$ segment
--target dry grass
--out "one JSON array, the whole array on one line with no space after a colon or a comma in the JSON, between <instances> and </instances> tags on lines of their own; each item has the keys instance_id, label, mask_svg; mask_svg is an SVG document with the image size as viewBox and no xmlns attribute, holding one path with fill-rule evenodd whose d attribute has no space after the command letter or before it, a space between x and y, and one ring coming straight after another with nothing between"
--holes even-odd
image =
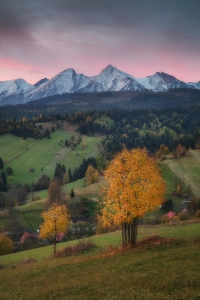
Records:
<instances>
[{"instance_id":1,"label":"dry grass","mask_svg":"<svg viewBox=\"0 0 200 300\"><path fill-rule=\"evenodd\" d=\"M24 266L32 264L37 262L38 261L34 258L29 258L25 259L21 261L15 265L12 265L11 268L14 269L21 267L25 267Z\"/></svg>"},{"instance_id":2,"label":"dry grass","mask_svg":"<svg viewBox=\"0 0 200 300\"><path fill-rule=\"evenodd\" d=\"M95 247L96 245L93 241L89 240L81 240L83 241L79 241L76 245L71 245L62 249L58 251L57 252L57 253L52 256L55 257L65 257L70 256L79 255L83 253L86 253L86 251L90 250L90 249Z\"/></svg>"}]
</instances>

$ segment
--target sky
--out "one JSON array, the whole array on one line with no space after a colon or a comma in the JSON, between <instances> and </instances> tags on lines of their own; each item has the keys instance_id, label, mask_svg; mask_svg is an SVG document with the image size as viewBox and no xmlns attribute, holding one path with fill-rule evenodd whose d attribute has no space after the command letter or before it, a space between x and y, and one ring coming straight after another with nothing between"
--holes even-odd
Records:
<instances>
[{"instance_id":1,"label":"sky","mask_svg":"<svg viewBox=\"0 0 200 300\"><path fill-rule=\"evenodd\" d=\"M138 78L143 78L161 71L174 76L181 80L196 82L200 80L200 0L88 0L0 0L0 81L22 78L32 84L45 77L49 79L66 69L71 68L75 69L76 73L82 73L88 76L98 75L109 63L117 68Z\"/></svg>"}]
</instances>

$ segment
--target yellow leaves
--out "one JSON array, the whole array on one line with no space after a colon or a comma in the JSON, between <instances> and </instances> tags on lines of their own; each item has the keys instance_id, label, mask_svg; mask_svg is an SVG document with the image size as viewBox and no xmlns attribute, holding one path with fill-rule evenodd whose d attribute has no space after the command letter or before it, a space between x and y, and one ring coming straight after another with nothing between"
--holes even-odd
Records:
<instances>
[{"instance_id":1,"label":"yellow leaves","mask_svg":"<svg viewBox=\"0 0 200 300\"><path fill-rule=\"evenodd\" d=\"M152 158L148 156L146 149L134 149L130 151L125 148L122 152L118 153L110 163L105 173L105 177L108 181L108 185L105 190L105 196L103 202L103 206L101 220L104 225L108 225L113 223L120 225L122 222L127 223L131 223L135 217L143 217L145 213L159 206L163 201L163 196L165 189L165 184L160 174L156 161Z\"/></svg>"},{"instance_id":2,"label":"yellow leaves","mask_svg":"<svg viewBox=\"0 0 200 300\"><path fill-rule=\"evenodd\" d=\"M69 226L70 218L68 211L65 205L58 205L57 203L53 203L48 210L43 212L42 215L44 221L43 225L40 226L40 237L45 238L52 238L58 233L65 232L68 226Z\"/></svg>"},{"instance_id":3,"label":"yellow leaves","mask_svg":"<svg viewBox=\"0 0 200 300\"><path fill-rule=\"evenodd\" d=\"M82 143L82 147L86 147L87 146L86 141L83 141Z\"/></svg>"},{"instance_id":4,"label":"yellow leaves","mask_svg":"<svg viewBox=\"0 0 200 300\"><path fill-rule=\"evenodd\" d=\"M98 172L94 167L90 165L91 166L88 166L86 173L86 179L87 185L90 185L94 183L98 182L98 176L99 176Z\"/></svg>"}]
</instances>

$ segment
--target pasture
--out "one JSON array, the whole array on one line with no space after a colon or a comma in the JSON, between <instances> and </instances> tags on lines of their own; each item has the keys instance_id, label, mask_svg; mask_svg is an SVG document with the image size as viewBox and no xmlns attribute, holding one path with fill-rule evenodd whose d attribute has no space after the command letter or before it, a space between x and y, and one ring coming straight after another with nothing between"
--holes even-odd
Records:
<instances>
[{"instance_id":1,"label":"pasture","mask_svg":"<svg viewBox=\"0 0 200 300\"><path fill-rule=\"evenodd\" d=\"M200 151L198 150L188 150L186 155L185 157L181 157L177 159L166 159L163 164L167 164L176 177L178 177L185 187L185 192L187 193L188 186L189 188L197 199L200 197L200 188L199 190L200 182Z\"/></svg>"},{"instance_id":2,"label":"pasture","mask_svg":"<svg viewBox=\"0 0 200 300\"><path fill-rule=\"evenodd\" d=\"M78 137L77 133L65 131L64 129L56 129L51 135L51 139L44 138L41 140L36 140L29 138L27 140L8 134L0 136L0 156L3 160L5 164L4 166L4 170L10 166L13 170L13 179L21 184L30 183L39 179L43 173L52 178L54 174L55 167L57 163L64 164L67 170L71 168L72 171L79 166L83 159L92 156L96 156L98 153L98 145L100 142L101 137L92 137L84 136L83 139L86 143L86 147L82 147L80 142L73 151L70 147L65 147L65 140L70 140L72 136Z\"/></svg>"},{"instance_id":3,"label":"pasture","mask_svg":"<svg viewBox=\"0 0 200 300\"><path fill-rule=\"evenodd\" d=\"M199 243L194 243L194 237L198 236L198 231L199 224L190 224L182 226L172 226L145 228L139 228L139 234L138 239L149 236L149 234L160 234L162 237L183 239L170 243L151 246L124 251L116 250L112 247L117 247L121 245L121 236L120 232L116 232L93 237L92 239L96 246L82 254L68 257L52 258L53 246L48 246L36 249L3 256L1 256L0 280L1 282L1 299L7 299L11 300L18 299L70 299L101 300L140 299L150 300L171 299L175 300L190 299L199 299L200 294L199 263L200 258ZM78 242L73 240L72 242L60 243L57 246L58 249ZM28 264L25 260L32 257L37 261Z\"/></svg>"}]
</instances>

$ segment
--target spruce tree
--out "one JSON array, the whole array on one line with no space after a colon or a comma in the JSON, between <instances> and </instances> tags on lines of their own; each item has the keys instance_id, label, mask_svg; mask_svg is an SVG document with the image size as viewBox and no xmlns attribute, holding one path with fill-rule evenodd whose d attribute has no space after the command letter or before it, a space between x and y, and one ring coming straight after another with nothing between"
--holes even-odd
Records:
<instances>
[{"instance_id":1,"label":"spruce tree","mask_svg":"<svg viewBox=\"0 0 200 300\"><path fill-rule=\"evenodd\" d=\"M73 198L74 198L75 195L73 187L72 188L70 192L70 197Z\"/></svg>"},{"instance_id":2,"label":"spruce tree","mask_svg":"<svg viewBox=\"0 0 200 300\"><path fill-rule=\"evenodd\" d=\"M4 165L2 158L0 156L0 169L2 169Z\"/></svg>"}]
</instances>

